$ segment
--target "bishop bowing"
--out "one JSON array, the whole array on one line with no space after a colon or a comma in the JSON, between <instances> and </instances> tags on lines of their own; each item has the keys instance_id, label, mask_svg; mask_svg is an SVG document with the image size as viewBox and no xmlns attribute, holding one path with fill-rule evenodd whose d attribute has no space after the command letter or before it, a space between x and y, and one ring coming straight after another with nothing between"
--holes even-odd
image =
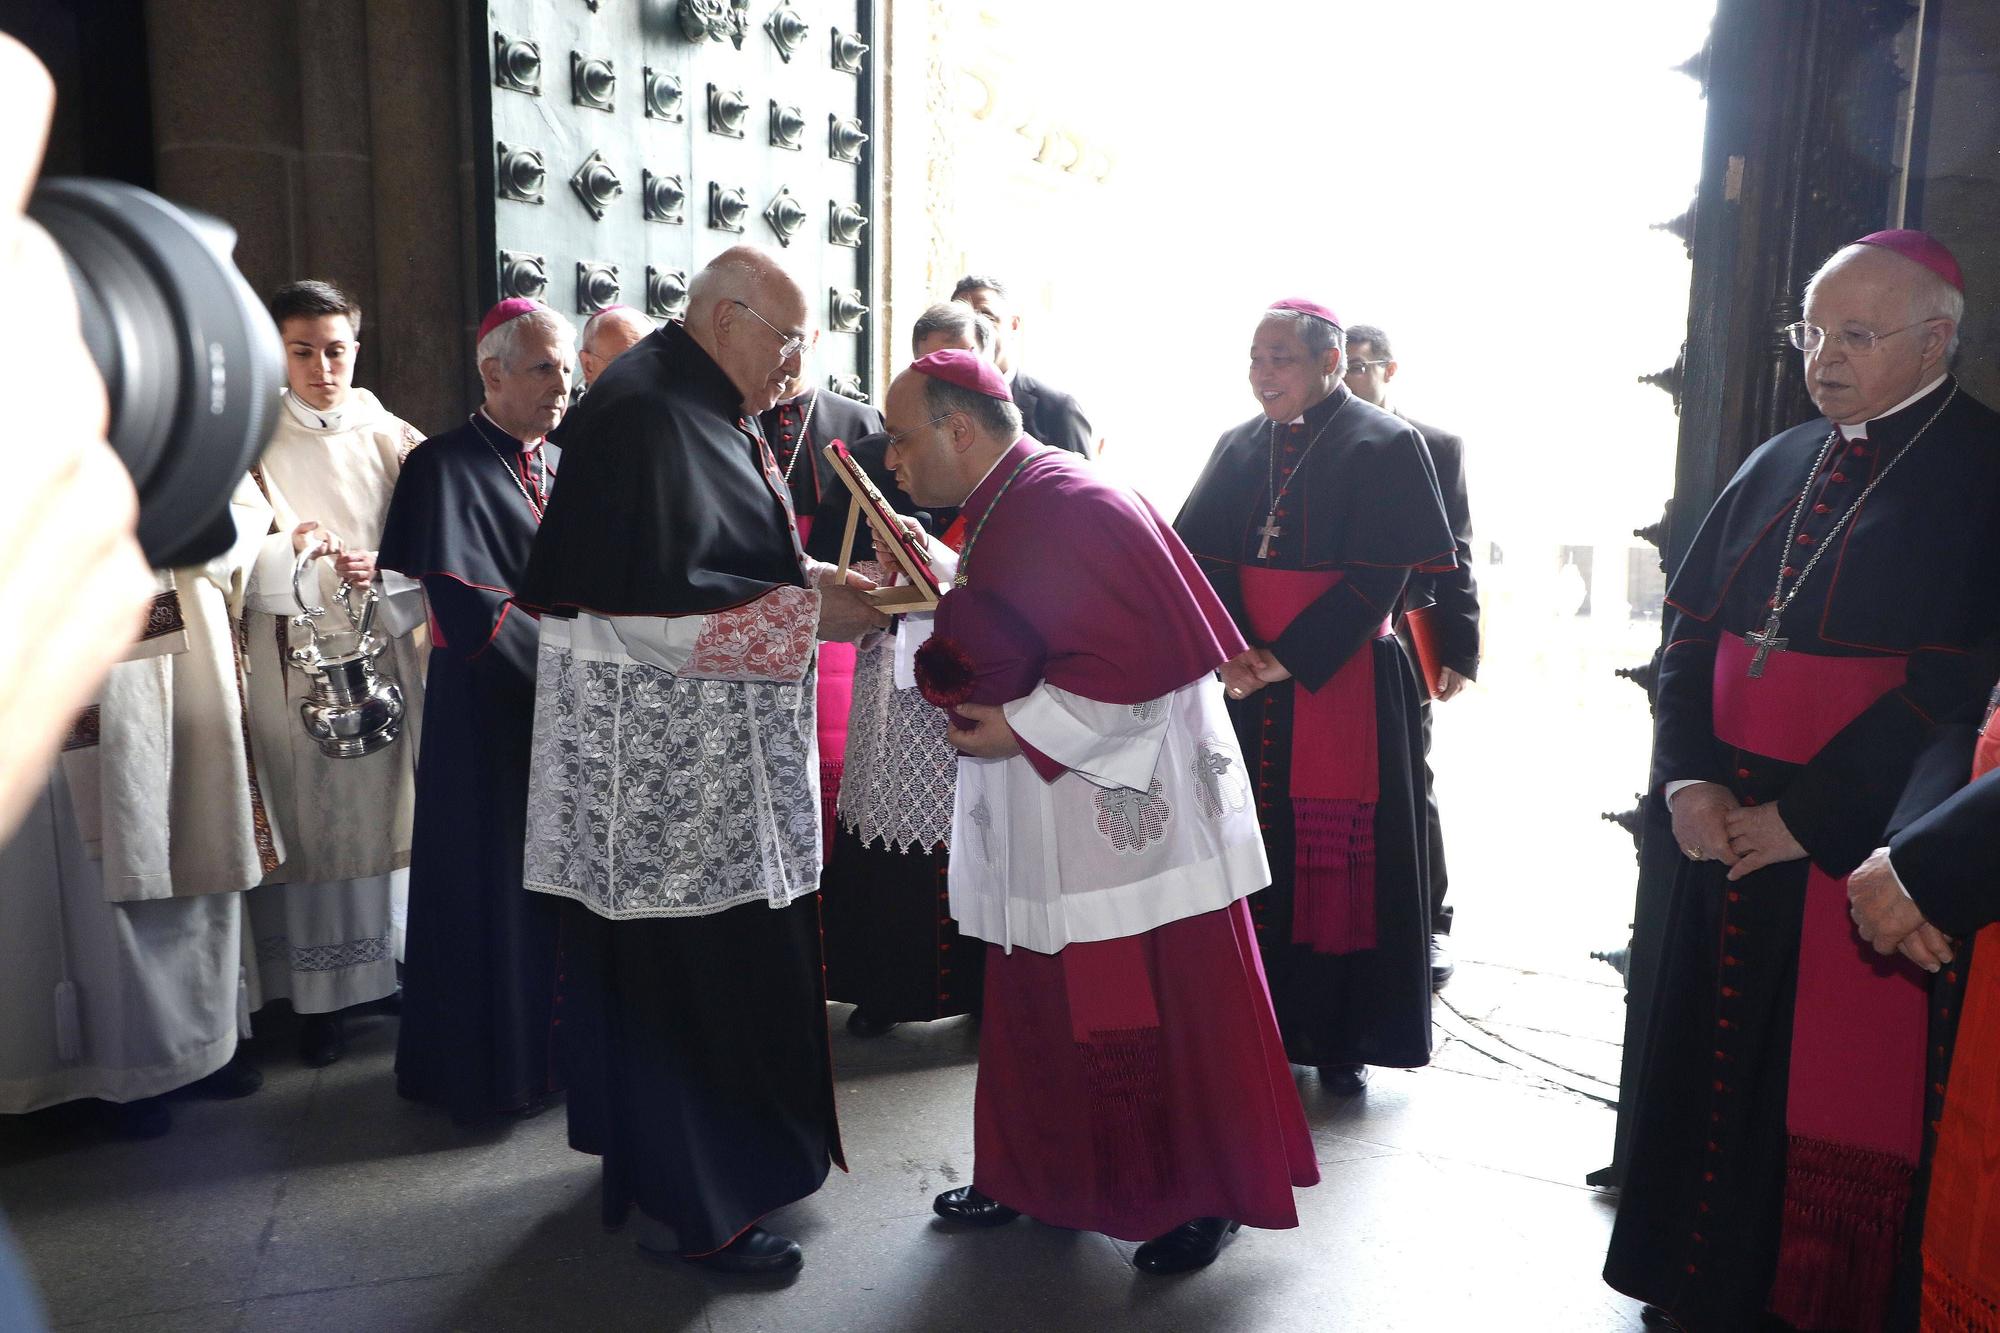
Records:
<instances>
[{"instance_id":1,"label":"bishop bowing","mask_svg":"<svg viewBox=\"0 0 2000 1333\"><path fill-rule=\"evenodd\" d=\"M1266 309L1251 344L1249 382L1261 413L1222 436L1178 519L1177 528L1256 652L1252 667L1229 678L1232 720L1256 777L1256 802L1272 864L1273 886L1255 905L1257 932L1287 1050L1338 1093L1359 1092L1371 1065L1415 1067L1430 1055L1430 914L1423 807L1420 686L1390 621L1413 573L1453 568L1455 543L1423 439L1410 423L1358 398L1342 384L1343 330L1332 309L1294 298Z\"/></svg>"},{"instance_id":2,"label":"bishop bowing","mask_svg":"<svg viewBox=\"0 0 2000 1333\"><path fill-rule=\"evenodd\" d=\"M948 1220L990 1227L1026 1213L1045 1223L1143 1242L1133 1259L1142 1272L1173 1274L1207 1265L1239 1225L1276 1229L1297 1225L1292 1189L1318 1182L1309 1133L1282 1051L1244 901L1269 881L1241 751L1229 733L1215 670L1245 649L1219 602L1166 522L1135 494L1105 480L1084 460L1026 438L1001 371L972 351L951 348L921 358L892 385L887 401L896 482L919 504L961 505L968 522L962 551L931 544L936 571L951 584L915 666L925 697L953 712L951 742L960 752L950 875L951 906L964 931L988 942L971 1183L938 1196L933 1209Z\"/></svg>"},{"instance_id":3,"label":"bishop bowing","mask_svg":"<svg viewBox=\"0 0 2000 1333\"><path fill-rule=\"evenodd\" d=\"M1923 1135L1927 1039L1926 974L1906 959L1881 960L1858 945L1844 880L1884 839L1939 724L1976 719L1994 668L1979 649L2000 633L2000 590L1989 576L1991 542L2000 525L2000 417L1966 393L1948 371L1964 300L1958 266L1944 246L1920 232L1877 232L1836 252L1806 285L1803 320L1786 331L1803 354L1806 386L1822 415L1773 437L1749 456L1709 511L1668 590L1651 785L1667 798L1683 857L1659 949L1658 986L1633 1096L1623 1190L1604 1275L1611 1286L1659 1306L1688 1329L1751 1327L1768 1314L1800 1328L1884 1327Z\"/></svg>"}]
</instances>

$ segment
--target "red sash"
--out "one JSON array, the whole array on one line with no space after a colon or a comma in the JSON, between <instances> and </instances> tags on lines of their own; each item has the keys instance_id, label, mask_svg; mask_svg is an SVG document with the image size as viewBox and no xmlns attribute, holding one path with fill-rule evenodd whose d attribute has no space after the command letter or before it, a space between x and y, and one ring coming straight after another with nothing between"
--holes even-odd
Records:
<instances>
[{"instance_id":1,"label":"red sash","mask_svg":"<svg viewBox=\"0 0 2000 1333\"><path fill-rule=\"evenodd\" d=\"M1857 937L1848 914L1846 882L1809 865L1800 940L1786 1109L1787 1163L1780 1250L1769 1310L1801 1328L1878 1326L1887 1303L1910 1186L1921 1146L1928 999L1925 975L1901 956L1883 959ZM1861 712L1906 678L1902 657L1839 658L1796 652L1771 653L1762 678L1748 677L1751 649L1733 634L1720 640L1713 674L1716 737L1731 746L1792 763L1805 763Z\"/></svg>"},{"instance_id":2,"label":"red sash","mask_svg":"<svg viewBox=\"0 0 2000 1333\"><path fill-rule=\"evenodd\" d=\"M1993 1156L2000 1141L2000 923L1981 928L1974 940L1974 965L1966 979L1947 1092L1931 1167L1922 1255L1921 1318L1924 1329L1979 1331L2000 1328L2000 1179ZM1975 751L1972 776L1976 780L2000 765L2000 731L1991 705ZM1958 979L1948 967L1943 978L1948 986Z\"/></svg>"},{"instance_id":3,"label":"red sash","mask_svg":"<svg viewBox=\"0 0 2000 1333\"><path fill-rule=\"evenodd\" d=\"M1380 793L1374 672L1371 647L1365 645L1317 692L1290 682L1294 707L1291 746L1290 789L1295 821L1293 940L1321 953L1340 954L1376 947L1376 867L1373 823ZM1300 612L1344 579L1341 571L1287 571L1247 565L1238 567L1250 637L1266 644L1274 641ZM1374 637L1386 637L1393 631L1385 620Z\"/></svg>"}]
</instances>

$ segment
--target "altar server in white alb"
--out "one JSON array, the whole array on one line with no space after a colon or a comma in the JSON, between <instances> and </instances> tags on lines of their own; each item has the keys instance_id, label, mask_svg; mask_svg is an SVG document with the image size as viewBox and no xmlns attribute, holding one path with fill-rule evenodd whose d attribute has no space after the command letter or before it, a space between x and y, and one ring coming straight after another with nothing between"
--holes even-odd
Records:
<instances>
[{"instance_id":1,"label":"altar server in white alb","mask_svg":"<svg viewBox=\"0 0 2000 1333\"><path fill-rule=\"evenodd\" d=\"M89 1097L118 1104L123 1131L141 1137L164 1133L171 1121L160 1095L196 1082L210 1095L239 1096L257 1090L262 1076L238 1050L250 1017L242 945L244 893L279 862L283 847L267 817L244 721L233 614L263 529L239 530L236 544L204 565L162 572L145 630L71 727L61 756L17 836L0 847L0 1050L0 1113L13 1114Z\"/></svg>"},{"instance_id":2,"label":"altar server in white alb","mask_svg":"<svg viewBox=\"0 0 2000 1333\"><path fill-rule=\"evenodd\" d=\"M394 995L411 844L414 764L421 725L423 600L420 585L392 571L382 571L375 632L390 643L378 662L400 684L406 708L401 738L386 748L364 757L328 757L305 732L297 710L311 683L286 657L311 637L289 620L301 610L292 585L294 562L306 550L322 551L300 584L341 630L350 627L334 593L343 580L358 592L376 580L375 552L402 460L423 438L352 381L362 313L353 300L327 283L306 281L282 288L269 304L284 340L288 383L276 430L253 474L255 489L247 497L266 536L251 575L245 621L250 719L270 806L286 847L285 862L250 899L261 1002L286 997L301 1016L300 1057L310 1065L331 1064L344 1050L339 1011Z\"/></svg>"}]
</instances>

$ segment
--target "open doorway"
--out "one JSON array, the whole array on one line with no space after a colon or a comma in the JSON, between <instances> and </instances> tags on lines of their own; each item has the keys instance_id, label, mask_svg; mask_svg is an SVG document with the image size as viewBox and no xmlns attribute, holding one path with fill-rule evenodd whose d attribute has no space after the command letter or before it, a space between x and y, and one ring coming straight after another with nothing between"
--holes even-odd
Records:
<instances>
[{"instance_id":1,"label":"open doorway","mask_svg":"<svg viewBox=\"0 0 2000 1333\"><path fill-rule=\"evenodd\" d=\"M1687 326L1690 267L1683 236L1667 223L1687 210L1699 175L1704 116L1699 83L1676 69L1704 45L1715 0L1677 0L1636 10L1563 0L1523 9L1459 0L1332 6L1300 0L1258 7L1254 22L1142 22L1131 9L997 0L949 22L939 94L957 110L954 133L930 138L931 290L895 298L912 309L948 289L953 267L1012 275L1027 313L1025 363L1076 393L1105 442L1103 465L1174 513L1221 432L1254 412L1242 372L1256 313L1278 296L1307 295L1390 333L1400 366L1391 404L1464 437L1486 645L1478 687L1435 710L1435 752L1460 966L1439 1014L1611 1091L1617 1082L1624 999L1621 974L1592 954L1619 951L1629 936L1635 880L1632 838L1601 814L1630 808L1646 772L1651 728L1646 692L1613 673L1646 664L1658 643L1660 551L1633 531L1657 523L1673 483L1677 419L1659 372L1674 365Z\"/></svg>"}]
</instances>

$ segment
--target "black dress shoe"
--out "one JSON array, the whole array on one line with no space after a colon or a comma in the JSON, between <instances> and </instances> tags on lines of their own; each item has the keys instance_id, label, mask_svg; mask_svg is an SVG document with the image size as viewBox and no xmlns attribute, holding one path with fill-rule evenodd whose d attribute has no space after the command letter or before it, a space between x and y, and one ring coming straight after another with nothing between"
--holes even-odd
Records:
<instances>
[{"instance_id":1,"label":"black dress shoe","mask_svg":"<svg viewBox=\"0 0 2000 1333\"><path fill-rule=\"evenodd\" d=\"M1168 1275L1190 1272L1207 1266L1215 1260L1226 1238L1240 1228L1240 1222L1220 1217L1204 1217L1194 1219L1140 1246L1134 1256L1134 1264L1140 1271L1157 1275Z\"/></svg>"},{"instance_id":2,"label":"black dress shoe","mask_svg":"<svg viewBox=\"0 0 2000 1333\"><path fill-rule=\"evenodd\" d=\"M987 1196L969 1185L942 1192L934 1199L933 1210L938 1216L947 1220L978 1227L992 1227L1010 1222L1021 1215L1019 1211Z\"/></svg>"},{"instance_id":3,"label":"black dress shoe","mask_svg":"<svg viewBox=\"0 0 2000 1333\"><path fill-rule=\"evenodd\" d=\"M1442 989L1451 979L1455 971L1455 962L1449 949L1448 937L1434 932L1430 937L1429 954L1431 985L1434 992Z\"/></svg>"},{"instance_id":4,"label":"black dress shoe","mask_svg":"<svg viewBox=\"0 0 2000 1333\"><path fill-rule=\"evenodd\" d=\"M1647 1328L1668 1330L1672 1333L1681 1333L1681 1327L1668 1312L1656 1306L1648 1304L1641 1307L1641 1322Z\"/></svg>"},{"instance_id":5,"label":"black dress shoe","mask_svg":"<svg viewBox=\"0 0 2000 1333\"><path fill-rule=\"evenodd\" d=\"M754 1225L722 1249L701 1255L682 1255L687 1262L713 1271L744 1274L776 1273L797 1268L802 1264L802 1249L796 1241Z\"/></svg>"},{"instance_id":6,"label":"black dress shoe","mask_svg":"<svg viewBox=\"0 0 2000 1333\"><path fill-rule=\"evenodd\" d=\"M1353 1096L1364 1090L1369 1080L1369 1068L1364 1063L1322 1065L1317 1068L1321 1086L1338 1096Z\"/></svg>"},{"instance_id":7,"label":"black dress shoe","mask_svg":"<svg viewBox=\"0 0 2000 1333\"><path fill-rule=\"evenodd\" d=\"M846 1023L847 1032L859 1038L870 1038L882 1036L893 1030L901 1024L897 1021L884 1021L873 1018L862 1008L856 1006Z\"/></svg>"},{"instance_id":8,"label":"black dress shoe","mask_svg":"<svg viewBox=\"0 0 2000 1333\"><path fill-rule=\"evenodd\" d=\"M309 1067L319 1068L328 1066L338 1061L345 1053L346 1043L339 1013L305 1014L300 1028L298 1049L301 1062Z\"/></svg>"},{"instance_id":9,"label":"black dress shoe","mask_svg":"<svg viewBox=\"0 0 2000 1333\"><path fill-rule=\"evenodd\" d=\"M223 1067L190 1085L190 1091L201 1096L220 1099L236 1099L253 1094L263 1086L262 1073L240 1048Z\"/></svg>"}]
</instances>

